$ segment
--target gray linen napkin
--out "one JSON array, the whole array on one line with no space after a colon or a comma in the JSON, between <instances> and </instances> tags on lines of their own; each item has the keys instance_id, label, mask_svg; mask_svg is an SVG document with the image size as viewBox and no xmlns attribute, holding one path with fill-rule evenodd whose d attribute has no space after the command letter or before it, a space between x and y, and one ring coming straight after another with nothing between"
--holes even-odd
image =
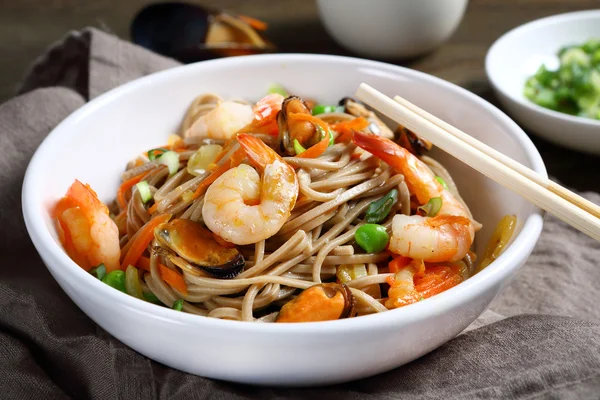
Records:
<instances>
[{"instance_id":1,"label":"gray linen napkin","mask_svg":"<svg viewBox=\"0 0 600 400\"><path fill-rule=\"evenodd\" d=\"M86 317L60 289L41 262L26 233L20 210L20 191L25 168L35 149L54 126L88 100L131 79L177 65L175 61L161 57L95 29L72 32L38 59L25 79L20 96L0 106L0 180L3 184L0 200L0 376L1 398L185 399L190 398L318 398L323 397L353 399L570 398L600 398L600 291L599 244L552 217L547 217L544 232L530 260L510 286L468 330L437 350L408 365L378 376L342 385L309 389L268 389L211 380L179 372L147 359L117 341ZM591 200L599 204L600 197L597 193L584 193Z\"/></svg>"}]
</instances>

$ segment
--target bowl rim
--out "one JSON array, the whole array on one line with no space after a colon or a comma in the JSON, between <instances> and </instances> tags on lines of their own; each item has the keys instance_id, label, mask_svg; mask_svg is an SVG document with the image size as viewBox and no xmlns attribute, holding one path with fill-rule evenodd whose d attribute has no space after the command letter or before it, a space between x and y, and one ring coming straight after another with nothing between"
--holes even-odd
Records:
<instances>
[{"instance_id":1,"label":"bowl rim","mask_svg":"<svg viewBox=\"0 0 600 400\"><path fill-rule=\"evenodd\" d=\"M172 77L187 71L217 70L222 65L245 67L250 64L273 64L299 61L334 64L340 67L369 68L384 72L396 73L409 78L415 77L458 93L479 105L506 126L513 138L523 149L534 170L547 178L545 166L537 149L522 129L504 113L490 103L461 87L425 73L381 62L343 56L308 54L267 54L226 58L179 66L136 79L111 90L90 101L74 112L53 129L38 147L27 168L22 189L22 209L27 230L34 245L52 274L57 274L68 283L85 287L85 289L105 298L108 304L117 304L122 308L151 316L162 321L176 324L249 333L290 334L333 333L355 331L371 331L373 326L393 328L401 324L411 324L448 311L481 295L499 282L507 279L529 255L541 234L544 212L533 205L518 234L502 254L486 269L458 285L440 294L407 307L354 318L331 321L294 324L266 324L201 317L193 314L178 312L166 307L157 306L113 289L79 267L53 238L44 221L43 194L36 183L44 177L44 162L51 157L52 142L77 126L78 122L113 100L159 81L169 81Z\"/></svg>"},{"instance_id":2,"label":"bowl rim","mask_svg":"<svg viewBox=\"0 0 600 400\"><path fill-rule=\"evenodd\" d=\"M540 114L547 118L563 120L571 123L600 128L600 120L583 117L575 116L542 107L522 97L516 96L507 90L495 79L495 75L492 71L492 63L491 58L504 41L510 40L514 37L529 33L540 27L562 22L583 19L592 19L596 18L600 20L600 10L586 10L559 14L534 20L521 25L505 33L497 39L487 51L485 59L485 69L488 79L494 88L503 95L531 112Z\"/></svg>"}]
</instances>

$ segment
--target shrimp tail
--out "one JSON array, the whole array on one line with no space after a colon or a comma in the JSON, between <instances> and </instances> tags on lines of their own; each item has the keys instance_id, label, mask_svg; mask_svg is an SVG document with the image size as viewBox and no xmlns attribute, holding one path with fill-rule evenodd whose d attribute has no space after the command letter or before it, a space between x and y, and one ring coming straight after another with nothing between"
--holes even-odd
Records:
<instances>
[{"instance_id":1,"label":"shrimp tail","mask_svg":"<svg viewBox=\"0 0 600 400\"><path fill-rule=\"evenodd\" d=\"M281 160L281 157L261 140L253 135L245 133L241 133L237 135L238 141L252 165L262 173L266 167L268 165L272 163L276 160Z\"/></svg>"},{"instance_id":2,"label":"shrimp tail","mask_svg":"<svg viewBox=\"0 0 600 400\"><path fill-rule=\"evenodd\" d=\"M360 132L354 132L353 137L353 141L356 145L378 157L393 168L403 171L406 158L405 150L393 141L374 134L367 134Z\"/></svg>"}]
</instances>

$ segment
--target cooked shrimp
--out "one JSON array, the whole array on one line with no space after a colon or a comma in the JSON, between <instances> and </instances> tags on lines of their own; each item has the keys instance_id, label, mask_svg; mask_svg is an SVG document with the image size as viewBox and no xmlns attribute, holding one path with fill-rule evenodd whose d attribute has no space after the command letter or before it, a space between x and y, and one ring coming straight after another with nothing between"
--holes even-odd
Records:
<instances>
[{"instance_id":1,"label":"cooked shrimp","mask_svg":"<svg viewBox=\"0 0 600 400\"><path fill-rule=\"evenodd\" d=\"M475 229L467 211L461 203L447 190L442 185L427 166L419 159L408 151L390 140L373 135L369 135L357 132L354 136L354 143L376 156L403 174L410 191L415 194L419 203L423 205L433 198L441 198L442 206L434 217L396 215L392 220L392 233L389 244L389 250L396 254L429 262L457 261L465 256L473 242Z\"/></svg>"},{"instance_id":2,"label":"cooked shrimp","mask_svg":"<svg viewBox=\"0 0 600 400\"><path fill-rule=\"evenodd\" d=\"M56 219L59 236L61 241L69 256L86 271L100 264L104 264L108 272L119 268L120 251L118 227L109 216L108 208L98 198L95 192L88 186L77 180L71 186L64 197L59 201L54 210L53 214Z\"/></svg>"},{"instance_id":3,"label":"cooked shrimp","mask_svg":"<svg viewBox=\"0 0 600 400\"><path fill-rule=\"evenodd\" d=\"M214 109L198 118L187 130L184 134L184 138L191 137L197 137L219 139L227 140L231 138L239 131L253 121L255 116L251 106L232 101L225 101L218 104Z\"/></svg>"},{"instance_id":4,"label":"cooked shrimp","mask_svg":"<svg viewBox=\"0 0 600 400\"><path fill-rule=\"evenodd\" d=\"M227 241L240 245L255 243L275 235L289 217L294 206L298 194L299 186L295 171L274 151L259 139L249 134L240 134L236 137L254 167L244 164L229 170L217 179L208 189L205 195L202 213L204 222L209 229Z\"/></svg>"}]
</instances>

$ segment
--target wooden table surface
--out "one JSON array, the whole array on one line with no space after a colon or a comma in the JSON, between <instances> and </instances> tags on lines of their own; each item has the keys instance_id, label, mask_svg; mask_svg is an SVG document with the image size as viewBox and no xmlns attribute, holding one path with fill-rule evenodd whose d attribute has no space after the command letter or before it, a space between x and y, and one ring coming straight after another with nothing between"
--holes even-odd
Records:
<instances>
[{"instance_id":1,"label":"wooden table surface","mask_svg":"<svg viewBox=\"0 0 600 400\"><path fill-rule=\"evenodd\" d=\"M92 25L111 32L128 39L130 21L138 9L151 2L144 0L3 0L0 6L0 100L4 101L14 94L27 66L51 43L61 38L68 31ZM417 60L396 63L437 76L462 86L497 105L484 73L484 57L490 45L505 32L528 21L559 13L600 7L600 0L471 0L464 18L459 28L446 44L432 53ZM353 55L338 45L329 37L320 21L314 0L196 0L191 2L203 4L253 16L269 23L268 37L277 45L280 52L299 52ZM581 190L600 190L600 180L590 176L573 176L568 167L575 161L594 171L600 158L583 155L556 147L540 139L532 137L543 156L550 173L565 183Z\"/></svg>"}]
</instances>

